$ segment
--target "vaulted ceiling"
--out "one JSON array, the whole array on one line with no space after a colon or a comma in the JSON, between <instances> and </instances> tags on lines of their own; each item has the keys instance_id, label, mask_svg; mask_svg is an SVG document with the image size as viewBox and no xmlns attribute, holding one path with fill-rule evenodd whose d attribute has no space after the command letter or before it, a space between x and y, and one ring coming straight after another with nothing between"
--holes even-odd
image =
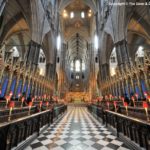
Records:
<instances>
[{"instance_id":1,"label":"vaulted ceiling","mask_svg":"<svg viewBox=\"0 0 150 150\"><path fill-rule=\"evenodd\" d=\"M60 15L61 13L61 23L62 31L65 40L68 45L68 57L70 60L71 61L77 58L85 60L87 57L87 43L91 41L92 27L92 22L94 17L94 13L92 9L87 5L86 1L80 0L74 0L70 2L72 3L67 3L68 5L62 9L61 10ZM71 19L71 13L73 13L73 17ZM81 16L81 13L83 13L83 16Z\"/></svg>"},{"instance_id":2,"label":"vaulted ceiling","mask_svg":"<svg viewBox=\"0 0 150 150\"><path fill-rule=\"evenodd\" d=\"M60 8L61 28L61 32L63 36L64 40L67 45L66 60L68 64L68 66L70 65L72 61L79 60L84 63L87 67L85 68L90 68L88 67L89 63L89 53L88 44L92 43L92 37L94 29L93 28L93 23L95 19L95 10L97 9L94 9L95 4L93 0L69 0L71 1L66 0L62 0L60 4ZM74 85L78 85L78 88L80 91L85 83L78 83L73 81L73 82L71 85L72 89L76 89Z\"/></svg>"}]
</instances>

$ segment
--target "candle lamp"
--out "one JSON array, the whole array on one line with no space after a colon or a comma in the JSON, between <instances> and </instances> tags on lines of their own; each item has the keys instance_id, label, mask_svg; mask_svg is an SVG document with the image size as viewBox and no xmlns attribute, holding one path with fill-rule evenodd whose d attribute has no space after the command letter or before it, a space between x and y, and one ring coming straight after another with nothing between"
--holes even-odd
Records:
<instances>
[{"instance_id":1,"label":"candle lamp","mask_svg":"<svg viewBox=\"0 0 150 150\"><path fill-rule=\"evenodd\" d=\"M147 98L150 104L150 96L147 96Z\"/></svg>"},{"instance_id":2,"label":"candle lamp","mask_svg":"<svg viewBox=\"0 0 150 150\"><path fill-rule=\"evenodd\" d=\"M5 106L7 109L8 103L10 100L10 96L6 96L6 106Z\"/></svg>"},{"instance_id":3,"label":"candle lamp","mask_svg":"<svg viewBox=\"0 0 150 150\"><path fill-rule=\"evenodd\" d=\"M46 109L48 109L49 103L47 100L46 105Z\"/></svg>"},{"instance_id":4,"label":"candle lamp","mask_svg":"<svg viewBox=\"0 0 150 150\"><path fill-rule=\"evenodd\" d=\"M135 106L135 99L133 95L131 98L133 102L134 108Z\"/></svg>"},{"instance_id":5,"label":"candle lamp","mask_svg":"<svg viewBox=\"0 0 150 150\"><path fill-rule=\"evenodd\" d=\"M34 101L34 96L32 99L32 104Z\"/></svg>"},{"instance_id":6,"label":"candle lamp","mask_svg":"<svg viewBox=\"0 0 150 150\"><path fill-rule=\"evenodd\" d=\"M29 110L28 115L30 115L31 109L33 103L31 102L29 102Z\"/></svg>"},{"instance_id":7,"label":"candle lamp","mask_svg":"<svg viewBox=\"0 0 150 150\"><path fill-rule=\"evenodd\" d=\"M46 94L44 94L43 98L44 96L44 100L46 100Z\"/></svg>"},{"instance_id":8,"label":"candle lamp","mask_svg":"<svg viewBox=\"0 0 150 150\"><path fill-rule=\"evenodd\" d=\"M9 105L10 110L9 108L9 114L8 121L12 120L11 119L12 111L15 105L14 101L11 101Z\"/></svg>"},{"instance_id":9,"label":"candle lamp","mask_svg":"<svg viewBox=\"0 0 150 150\"><path fill-rule=\"evenodd\" d=\"M18 97L18 101L19 101L21 94L19 92Z\"/></svg>"},{"instance_id":10,"label":"candle lamp","mask_svg":"<svg viewBox=\"0 0 150 150\"><path fill-rule=\"evenodd\" d=\"M110 96L110 102L112 99L112 95L110 93L109 98Z\"/></svg>"},{"instance_id":11,"label":"candle lamp","mask_svg":"<svg viewBox=\"0 0 150 150\"><path fill-rule=\"evenodd\" d=\"M108 100L108 96L106 94L105 99L106 100Z\"/></svg>"},{"instance_id":12,"label":"candle lamp","mask_svg":"<svg viewBox=\"0 0 150 150\"><path fill-rule=\"evenodd\" d=\"M36 95L34 96L35 100L37 100L37 96Z\"/></svg>"},{"instance_id":13,"label":"candle lamp","mask_svg":"<svg viewBox=\"0 0 150 150\"><path fill-rule=\"evenodd\" d=\"M110 105L108 101L107 103L108 111L110 109Z\"/></svg>"},{"instance_id":14,"label":"candle lamp","mask_svg":"<svg viewBox=\"0 0 150 150\"><path fill-rule=\"evenodd\" d=\"M124 106L126 109L126 113L128 117L128 106L127 102L124 102Z\"/></svg>"},{"instance_id":15,"label":"candle lamp","mask_svg":"<svg viewBox=\"0 0 150 150\"><path fill-rule=\"evenodd\" d=\"M147 102L143 102L143 107L145 110L147 121L149 121L148 106Z\"/></svg>"},{"instance_id":16,"label":"candle lamp","mask_svg":"<svg viewBox=\"0 0 150 150\"><path fill-rule=\"evenodd\" d=\"M117 104L117 103L118 102L114 101L115 112L117 112L116 108Z\"/></svg>"},{"instance_id":17,"label":"candle lamp","mask_svg":"<svg viewBox=\"0 0 150 150\"><path fill-rule=\"evenodd\" d=\"M41 112L42 104L44 102L40 101L40 110Z\"/></svg>"},{"instance_id":18,"label":"candle lamp","mask_svg":"<svg viewBox=\"0 0 150 150\"><path fill-rule=\"evenodd\" d=\"M21 107L22 109L23 105L25 99L26 98L22 97L21 102Z\"/></svg>"},{"instance_id":19,"label":"candle lamp","mask_svg":"<svg viewBox=\"0 0 150 150\"><path fill-rule=\"evenodd\" d=\"M147 101L147 92L144 92L144 95Z\"/></svg>"},{"instance_id":20,"label":"candle lamp","mask_svg":"<svg viewBox=\"0 0 150 150\"><path fill-rule=\"evenodd\" d=\"M124 97L121 97L121 99L123 102L124 104Z\"/></svg>"},{"instance_id":21,"label":"candle lamp","mask_svg":"<svg viewBox=\"0 0 150 150\"><path fill-rule=\"evenodd\" d=\"M136 92L135 96L138 101L138 94Z\"/></svg>"},{"instance_id":22,"label":"candle lamp","mask_svg":"<svg viewBox=\"0 0 150 150\"><path fill-rule=\"evenodd\" d=\"M10 95L11 98L13 94L12 90L9 95Z\"/></svg>"}]
</instances>

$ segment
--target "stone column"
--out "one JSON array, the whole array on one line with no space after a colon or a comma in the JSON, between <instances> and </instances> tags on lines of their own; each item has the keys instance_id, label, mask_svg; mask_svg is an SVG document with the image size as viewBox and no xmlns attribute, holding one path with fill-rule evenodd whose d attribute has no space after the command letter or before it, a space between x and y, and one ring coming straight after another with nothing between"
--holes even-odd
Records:
<instances>
[{"instance_id":1,"label":"stone column","mask_svg":"<svg viewBox=\"0 0 150 150\"><path fill-rule=\"evenodd\" d=\"M47 64L46 65L46 76L51 79L54 79L55 73L54 64L49 63Z\"/></svg>"},{"instance_id":2,"label":"stone column","mask_svg":"<svg viewBox=\"0 0 150 150\"><path fill-rule=\"evenodd\" d=\"M40 81L39 86L39 95L42 96L43 96L42 91L42 85Z\"/></svg>"},{"instance_id":3,"label":"stone column","mask_svg":"<svg viewBox=\"0 0 150 150\"><path fill-rule=\"evenodd\" d=\"M39 55L40 51L41 45L33 41L30 41L29 48L27 55L27 63L30 63L32 65L31 69L36 69L36 68L38 64Z\"/></svg>"},{"instance_id":4,"label":"stone column","mask_svg":"<svg viewBox=\"0 0 150 150\"><path fill-rule=\"evenodd\" d=\"M121 40L123 41L119 41L119 42L115 44L116 48L117 57L119 69L122 73L122 70L125 69L125 65L128 64L129 66L130 63L129 54L127 46L127 41L125 40Z\"/></svg>"},{"instance_id":5,"label":"stone column","mask_svg":"<svg viewBox=\"0 0 150 150\"><path fill-rule=\"evenodd\" d=\"M40 96L38 94L38 91L39 85L37 81L35 81L36 83L35 92L36 96Z\"/></svg>"},{"instance_id":6,"label":"stone column","mask_svg":"<svg viewBox=\"0 0 150 150\"><path fill-rule=\"evenodd\" d=\"M120 84L120 80L117 81L118 91L118 96L120 96L122 94Z\"/></svg>"},{"instance_id":7,"label":"stone column","mask_svg":"<svg viewBox=\"0 0 150 150\"><path fill-rule=\"evenodd\" d=\"M134 93L135 93L135 89L132 77L130 77L131 87Z\"/></svg>"},{"instance_id":8,"label":"stone column","mask_svg":"<svg viewBox=\"0 0 150 150\"><path fill-rule=\"evenodd\" d=\"M19 87L20 78L20 74L17 76L16 83L13 96L16 97L18 97L17 93L18 85Z\"/></svg>"},{"instance_id":9,"label":"stone column","mask_svg":"<svg viewBox=\"0 0 150 150\"><path fill-rule=\"evenodd\" d=\"M22 88L21 86L21 91L23 94L23 89L26 82L26 77L23 77Z\"/></svg>"},{"instance_id":10,"label":"stone column","mask_svg":"<svg viewBox=\"0 0 150 150\"><path fill-rule=\"evenodd\" d=\"M125 81L126 91L127 89L126 93L127 91L129 97L130 99L130 92L128 84L128 80L126 78Z\"/></svg>"},{"instance_id":11,"label":"stone column","mask_svg":"<svg viewBox=\"0 0 150 150\"><path fill-rule=\"evenodd\" d=\"M138 75L137 76L137 84L139 88L140 93L142 98L144 98L143 90L142 89L140 79Z\"/></svg>"},{"instance_id":12,"label":"stone column","mask_svg":"<svg viewBox=\"0 0 150 150\"><path fill-rule=\"evenodd\" d=\"M28 95L27 96L28 93L28 89L30 88L31 78L28 78L28 82L26 92L26 98ZM30 93L31 93L31 92L30 91Z\"/></svg>"},{"instance_id":13,"label":"stone column","mask_svg":"<svg viewBox=\"0 0 150 150\"><path fill-rule=\"evenodd\" d=\"M34 96L37 96L36 91L37 93L37 83L35 79L34 84L34 88L33 92Z\"/></svg>"},{"instance_id":14,"label":"stone column","mask_svg":"<svg viewBox=\"0 0 150 150\"><path fill-rule=\"evenodd\" d=\"M115 95L114 88L114 84L112 84L112 95L114 96Z\"/></svg>"},{"instance_id":15,"label":"stone column","mask_svg":"<svg viewBox=\"0 0 150 150\"><path fill-rule=\"evenodd\" d=\"M2 14L4 9L7 2L7 0L1 0L0 3L0 7L1 5L0 10L0 17Z\"/></svg>"},{"instance_id":16,"label":"stone column","mask_svg":"<svg viewBox=\"0 0 150 150\"><path fill-rule=\"evenodd\" d=\"M32 90L33 92L34 84L33 79L31 83L30 81L30 93L33 97L34 96Z\"/></svg>"},{"instance_id":17,"label":"stone column","mask_svg":"<svg viewBox=\"0 0 150 150\"><path fill-rule=\"evenodd\" d=\"M109 64L106 63L106 64L101 65L101 69L102 79L104 82L107 78L108 76L109 78Z\"/></svg>"},{"instance_id":18,"label":"stone column","mask_svg":"<svg viewBox=\"0 0 150 150\"><path fill-rule=\"evenodd\" d=\"M124 95L125 93L125 86L124 79L121 80L121 85L123 92L122 94Z\"/></svg>"},{"instance_id":19,"label":"stone column","mask_svg":"<svg viewBox=\"0 0 150 150\"><path fill-rule=\"evenodd\" d=\"M6 93L6 95L9 95L10 91L10 89L12 82L13 76L13 72L10 72L9 80L8 83Z\"/></svg>"},{"instance_id":20,"label":"stone column","mask_svg":"<svg viewBox=\"0 0 150 150\"><path fill-rule=\"evenodd\" d=\"M145 84L147 90L149 93L149 86L147 74L144 72L143 71L144 76Z\"/></svg>"}]
</instances>

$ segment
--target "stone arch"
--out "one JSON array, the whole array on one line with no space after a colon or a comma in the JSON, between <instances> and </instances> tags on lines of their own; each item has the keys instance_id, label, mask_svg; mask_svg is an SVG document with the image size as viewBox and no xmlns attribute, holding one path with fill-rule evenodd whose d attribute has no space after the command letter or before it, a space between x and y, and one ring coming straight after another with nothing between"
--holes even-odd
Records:
<instances>
[{"instance_id":1,"label":"stone arch","mask_svg":"<svg viewBox=\"0 0 150 150\"><path fill-rule=\"evenodd\" d=\"M137 32L135 32L129 31L128 34L128 42L129 54L133 63L135 60L135 54L137 51L139 46L143 46L145 50L150 50L149 39L148 41L146 37L145 39L145 36Z\"/></svg>"},{"instance_id":2,"label":"stone arch","mask_svg":"<svg viewBox=\"0 0 150 150\"><path fill-rule=\"evenodd\" d=\"M135 54L139 46L142 46L144 47L144 49L150 50L150 44L149 46L150 41L150 37L149 26L147 20L146 21L143 17L142 19L141 17L135 10L135 12L128 16L127 21L126 29L127 35L127 39L129 51L129 54L133 63L135 60ZM140 22L139 20L140 17ZM142 45L141 44L142 42Z\"/></svg>"},{"instance_id":3,"label":"stone arch","mask_svg":"<svg viewBox=\"0 0 150 150\"><path fill-rule=\"evenodd\" d=\"M75 0L61 0L59 7L59 12L60 12L67 6L73 2ZM92 0L87 0L83 2L85 3L85 4L91 8L94 13L96 13L97 10L95 2Z\"/></svg>"},{"instance_id":4,"label":"stone arch","mask_svg":"<svg viewBox=\"0 0 150 150\"><path fill-rule=\"evenodd\" d=\"M129 28L128 28L131 21L134 20L135 20L137 25L138 23L145 31L148 35L147 37L150 38L150 34L148 20L146 20L135 11L135 12L131 14L127 17L127 21L125 22L127 22L126 27L126 34L127 32ZM139 20L140 18L140 22Z\"/></svg>"},{"instance_id":5,"label":"stone arch","mask_svg":"<svg viewBox=\"0 0 150 150\"><path fill-rule=\"evenodd\" d=\"M56 41L55 40L54 33L51 31L50 31L46 34L45 34L42 45L43 49L44 52L46 57L47 63L49 63L53 64L55 61L54 57L55 58Z\"/></svg>"},{"instance_id":6,"label":"stone arch","mask_svg":"<svg viewBox=\"0 0 150 150\"><path fill-rule=\"evenodd\" d=\"M29 30L29 28L22 13L20 12L17 14L12 18L8 21L4 27L4 28L1 34L0 43L2 43L7 39L14 34L18 33L16 32L20 32L24 31ZM19 29L21 30L17 30L13 31L13 27L17 26L17 24L19 21L23 21L24 20L26 24L26 27L24 28Z\"/></svg>"},{"instance_id":7,"label":"stone arch","mask_svg":"<svg viewBox=\"0 0 150 150\"><path fill-rule=\"evenodd\" d=\"M111 35L105 32L104 31L103 37L101 42L101 46L100 51L101 49L100 56L101 64L109 63L109 58L114 45L114 43Z\"/></svg>"},{"instance_id":8,"label":"stone arch","mask_svg":"<svg viewBox=\"0 0 150 150\"><path fill-rule=\"evenodd\" d=\"M42 42L44 38L45 34L46 34L50 31L50 27L48 21L46 17L46 14L41 1L39 0L30 0L31 8L31 10L32 14L31 13L32 21L32 40L35 42L39 44L42 44Z\"/></svg>"},{"instance_id":9,"label":"stone arch","mask_svg":"<svg viewBox=\"0 0 150 150\"><path fill-rule=\"evenodd\" d=\"M126 13L125 8L125 6L115 6L117 7L113 7L111 11L111 13L110 13L105 26L104 31L109 34L111 35L112 39L114 42L115 43L116 43L123 40L123 38L124 40L126 35L125 30L125 16L126 18L125 11Z\"/></svg>"}]
</instances>

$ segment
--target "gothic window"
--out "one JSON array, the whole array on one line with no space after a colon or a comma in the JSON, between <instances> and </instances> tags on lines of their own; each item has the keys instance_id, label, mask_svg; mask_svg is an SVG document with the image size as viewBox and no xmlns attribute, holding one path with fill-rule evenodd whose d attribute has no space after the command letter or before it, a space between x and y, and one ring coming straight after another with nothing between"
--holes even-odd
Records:
<instances>
[{"instance_id":1,"label":"gothic window","mask_svg":"<svg viewBox=\"0 0 150 150\"><path fill-rule=\"evenodd\" d=\"M80 72L80 67L81 63L80 65L80 60L76 60L75 63L75 70L76 72Z\"/></svg>"},{"instance_id":2,"label":"gothic window","mask_svg":"<svg viewBox=\"0 0 150 150\"><path fill-rule=\"evenodd\" d=\"M43 57L43 63L45 63L45 57Z\"/></svg>"},{"instance_id":3,"label":"gothic window","mask_svg":"<svg viewBox=\"0 0 150 150\"><path fill-rule=\"evenodd\" d=\"M82 66L82 71L85 71L85 63L83 61Z\"/></svg>"},{"instance_id":4,"label":"gothic window","mask_svg":"<svg viewBox=\"0 0 150 150\"><path fill-rule=\"evenodd\" d=\"M110 75L113 76L116 74L116 70L117 64L118 66L117 59L116 48L114 47L111 53L109 62L110 70Z\"/></svg>"},{"instance_id":5,"label":"gothic window","mask_svg":"<svg viewBox=\"0 0 150 150\"><path fill-rule=\"evenodd\" d=\"M74 18L74 12L70 12L70 18Z\"/></svg>"},{"instance_id":6,"label":"gothic window","mask_svg":"<svg viewBox=\"0 0 150 150\"><path fill-rule=\"evenodd\" d=\"M41 56L39 62L42 63L42 58Z\"/></svg>"},{"instance_id":7,"label":"gothic window","mask_svg":"<svg viewBox=\"0 0 150 150\"><path fill-rule=\"evenodd\" d=\"M85 18L85 14L82 10L81 14L81 18Z\"/></svg>"},{"instance_id":8,"label":"gothic window","mask_svg":"<svg viewBox=\"0 0 150 150\"><path fill-rule=\"evenodd\" d=\"M72 72L74 70L73 67L74 69L74 64L72 60L70 68Z\"/></svg>"},{"instance_id":9,"label":"gothic window","mask_svg":"<svg viewBox=\"0 0 150 150\"><path fill-rule=\"evenodd\" d=\"M111 58L111 63L115 63L116 61L116 59L113 55Z\"/></svg>"}]
</instances>

